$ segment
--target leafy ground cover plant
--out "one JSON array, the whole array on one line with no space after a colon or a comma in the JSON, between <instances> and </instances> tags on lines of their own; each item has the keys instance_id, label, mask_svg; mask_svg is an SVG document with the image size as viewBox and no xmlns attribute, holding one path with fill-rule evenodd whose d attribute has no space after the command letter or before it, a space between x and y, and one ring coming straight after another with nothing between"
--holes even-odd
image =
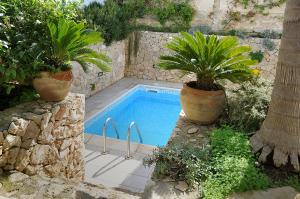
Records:
<instances>
[{"instance_id":1,"label":"leafy ground cover plant","mask_svg":"<svg viewBox=\"0 0 300 199\"><path fill-rule=\"evenodd\" d=\"M221 122L223 124L229 125L239 130L247 133L251 133L258 130L266 116L271 98L272 88L272 83L268 80L258 78L251 81L246 82L242 83L239 87L235 88L229 88L227 91L228 106L227 109L227 118L225 115Z\"/></svg>"},{"instance_id":2,"label":"leafy ground cover plant","mask_svg":"<svg viewBox=\"0 0 300 199\"><path fill-rule=\"evenodd\" d=\"M256 160L252 153L248 138L244 135L235 131L228 127L225 127L220 129L214 130L211 134L210 139L211 151L212 155L211 166L212 169L207 178L203 183L203 190L204 198L209 199L223 199L235 192L242 192L250 190L263 189L270 187L270 182L267 176L256 165Z\"/></svg>"},{"instance_id":3,"label":"leafy ground cover plant","mask_svg":"<svg viewBox=\"0 0 300 199\"><path fill-rule=\"evenodd\" d=\"M156 164L154 172L154 176L157 178L161 178L169 176L175 180L185 180L190 186L194 186L203 180L207 174L210 169L208 164L210 155L207 147L199 148L191 145L185 144L184 145L178 144L172 144L164 148L161 147L154 151L153 155L148 157L149 158L144 159L144 164L148 166Z\"/></svg>"},{"instance_id":4,"label":"leafy ground cover plant","mask_svg":"<svg viewBox=\"0 0 300 199\"><path fill-rule=\"evenodd\" d=\"M264 57L264 53L260 50L255 52L250 52L249 54L252 60L254 60L258 61L258 63L262 62Z\"/></svg>"},{"instance_id":5,"label":"leafy ground cover plant","mask_svg":"<svg viewBox=\"0 0 300 199\"><path fill-rule=\"evenodd\" d=\"M275 50L276 46L274 42L275 41L273 41L269 38L264 38L262 43L263 47L264 47L270 51L271 51Z\"/></svg>"},{"instance_id":6,"label":"leafy ground cover plant","mask_svg":"<svg viewBox=\"0 0 300 199\"><path fill-rule=\"evenodd\" d=\"M176 180L185 180L191 187L200 186L201 194L204 199L224 199L232 193L256 189L263 189L271 186L269 178L263 173L262 169L257 166L255 157L252 153L248 138L247 136L228 127L222 127L211 132L209 145L207 145L201 148L188 144L179 144L181 143L172 144L164 148L160 148L154 152L153 156L148 157L143 161L147 165L157 164L154 173L154 177L160 179L168 176Z\"/></svg>"}]
</instances>

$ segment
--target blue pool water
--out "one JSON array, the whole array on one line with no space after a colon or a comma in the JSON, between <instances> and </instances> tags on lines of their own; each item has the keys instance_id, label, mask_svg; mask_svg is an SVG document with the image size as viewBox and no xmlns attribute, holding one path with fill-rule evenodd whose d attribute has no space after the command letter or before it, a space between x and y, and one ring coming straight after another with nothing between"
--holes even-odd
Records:
<instances>
[{"instance_id":1,"label":"blue pool water","mask_svg":"<svg viewBox=\"0 0 300 199\"><path fill-rule=\"evenodd\" d=\"M107 118L111 117L115 122L120 135L121 140L127 140L127 131L128 127L132 121L135 121L140 129L144 144L159 146L163 146L167 144L173 129L176 125L176 122L181 109L179 99L179 92L178 90L159 88L155 88L141 85L136 87L131 91L119 100L111 105L103 111L92 118L85 123L85 132L92 134L102 135L102 128ZM107 137L116 138L116 134L111 125L109 125L107 129ZM138 136L133 127L131 140L134 142L138 142Z\"/></svg>"}]
</instances>

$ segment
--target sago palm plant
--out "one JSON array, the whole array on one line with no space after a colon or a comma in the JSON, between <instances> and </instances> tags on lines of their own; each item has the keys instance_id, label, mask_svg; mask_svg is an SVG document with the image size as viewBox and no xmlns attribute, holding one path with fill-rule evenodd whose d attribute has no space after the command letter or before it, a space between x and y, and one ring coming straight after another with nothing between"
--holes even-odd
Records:
<instances>
[{"instance_id":1,"label":"sago palm plant","mask_svg":"<svg viewBox=\"0 0 300 199\"><path fill-rule=\"evenodd\" d=\"M85 72L90 64L94 64L100 69L105 72L110 70L110 67L107 65L112 61L105 55L97 52L88 47L94 44L102 42L103 40L100 33L98 32L85 29L84 23L76 23L73 21L64 19L60 19L57 23L48 22L48 27L50 32L51 42L49 52L48 61L50 66L50 70L65 70L71 67L70 62L73 61L79 63L82 67Z\"/></svg>"},{"instance_id":2,"label":"sago palm plant","mask_svg":"<svg viewBox=\"0 0 300 199\"><path fill-rule=\"evenodd\" d=\"M252 78L256 71L248 67L257 63L251 59L248 54L251 50L250 46L240 46L237 37L225 37L219 38L214 35L205 37L201 32L195 32L193 35L182 31L181 37L175 37L166 47L174 53L170 55L161 56L160 59L159 67L169 70L177 69L183 71L184 74L191 73L195 73L197 77L197 81L193 84L188 85L198 89L209 90L213 90L217 89L218 81L226 79L236 83Z\"/></svg>"}]
</instances>

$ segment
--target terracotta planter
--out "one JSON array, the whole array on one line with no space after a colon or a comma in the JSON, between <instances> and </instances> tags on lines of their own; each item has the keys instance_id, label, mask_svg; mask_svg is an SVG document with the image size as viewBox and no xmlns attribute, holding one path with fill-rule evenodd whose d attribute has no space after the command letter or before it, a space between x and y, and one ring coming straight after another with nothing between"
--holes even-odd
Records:
<instances>
[{"instance_id":1,"label":"terracotta planter","mask_svg":"<svg viewBox=\"0 0 300 199\"><path fill-rule=\"evenodd\" d=\"M68 94L69 93L73 78L72 71L70 70L68 71L62 71L57 73L43 72L40 73L39 77L34 79L33 81L33 85L36 90L39 94L42 99L49 102L55 102L64 100L65 98Z\"/></svg>"},{"instance_id":2,"label":"terracotta planter","mask_svg":"<svg viewBox=\"0 0 300 199\"><path fill-rule=\"evenodd\" d=\"M187 118L198 123L207 125L213 123L217 120L224 110L225 104L225 92L222 90L213 91L209 91L201 90L189 87L187 84L184 84L182 91L181 89L181 94L180 99L182 108Z\"/></svg>"}]
</instances>

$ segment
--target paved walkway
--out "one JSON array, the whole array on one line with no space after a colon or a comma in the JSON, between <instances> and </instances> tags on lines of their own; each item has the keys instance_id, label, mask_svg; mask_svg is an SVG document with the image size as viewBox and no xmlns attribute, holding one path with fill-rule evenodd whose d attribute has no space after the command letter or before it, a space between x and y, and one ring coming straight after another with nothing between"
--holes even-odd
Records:
<instances>
[{"instance_id":1,"label":"paved walkway","mask_svg":"<svg viewBox=\"0 0 300 199\"><path fill-rule=\"evenodd\" d=\"M101 184L108 187L117 188L137 193L141 193L143 192L148 181L151 177L153 171L153 167L145 167L143 164L143 158L152 153L152 152L155 147L144 145L137 144L133 143L131 147L132 158L128 160L125 159L126 151L126 142L113 139L107 139L107 148L108 154L102 154L103 144L103 138L100 136L86 134L85 139L86 139L85 162L86 160L85 170L85 181L92 184Z\"/></svg>"},{"instance_id":2,"label":"paved walkway","mask_svg":"<svg viewBox=\"0 0 300 199\"><path fill-rule=\"evenodd\" d=\"M125 160L126 150L127 149L126 142L114 139L108 139L107 144L109 153L105 155L102 154L103 148L103 138L100 136L85 134L86 150L85 149L86 170L86 174L85 178L87 182L94 184L101 184L109 187L118 188L129 191L139 193L143 192L148 181L151 177L153 171L153 167L149 168L143 166L143 158L152 153L152 152L155 147L151 146L136 144L132 144L131 147L133 158L129 160ZM95 95L87 99L86 104L86 120L92 117L102 109L127 92L135 86L139 84L175 88L180 88L183 84L172 83L153 81L141 80L133 78L124 78L113 85L107 88Z\"/></svg>"}]
</instances>

